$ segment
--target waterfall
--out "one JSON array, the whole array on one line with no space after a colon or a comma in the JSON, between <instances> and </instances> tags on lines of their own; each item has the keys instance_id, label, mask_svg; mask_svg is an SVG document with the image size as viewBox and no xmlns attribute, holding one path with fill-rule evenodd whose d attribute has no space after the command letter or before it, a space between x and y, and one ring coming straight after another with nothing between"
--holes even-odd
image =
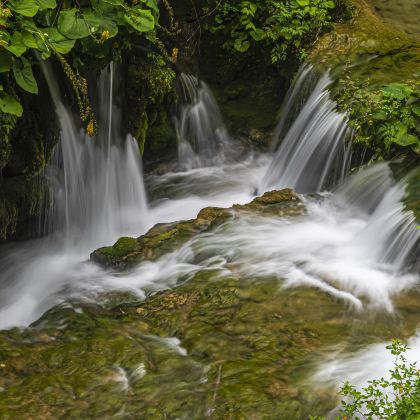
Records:
<instances>
[{"instance_id":1,"label":"waterfall","mask_svg":"<svg viewBox=\"0 0 420 420\"><path fill-rule=\"evenodd\" d=\"M70 246L80 243L87 247L97 246L129 231L141 231L147 217L147 208L140 155L136 141L131 135L121 136L121 115L114 103L115 77L113 63L102 72L99 82L97 101L99 105L99 131L93 139L87 136L83 130L78 129L72 115L63 103L51 70L47 66L43 66L61 127L61 140L46 171L46 176L50 180L53 203L48 219L52 230L61 232Z\"/></svg>"},{"instance_id":2,"label":"waterfall","mask_svg":"<svg viewBox=\"0 0 420 420\"><path fill-rule=\"evenodd\" d=\"M348 178L344 184L337 189L335 196L338 201L343 200L345 208L350 206L361 211L368 218L364 229L358 232L354 239L356 244L355 251L362 258L368 257L380 264L388 264L388 270L398 273L406 270L415 264L417 249L420 242L420 232L416 227L415 218L411 211L407 211L402 201L405 195L407 179L397 182L393 178L392 173L387 163L380 163L361 169L354 175Z\"/></svg>"},{"instance_id":3,"label":"waterfall","mask_svg":"<svg viewBox=\"0 0 420 420\"><path fill-rule=\"evenodd\" d=\"M150 224L143 181L141 160L137 143L131 135L122 136L121 117L114 101L116 85L116 76L112 63L101 75L98 88L99 130L94 138L88 137L83 130L79 129L69 109L63 103L58 85L51 68L41 63L51 93L61 130L61 139L44 174L50 185L51 204L46 217L49 236L35 241L14 245L3 251L0 260L0 281L2 292L0 296L0 328L29 324L61 300L60 294L65 287L70 288L82 278L84 282L90 276L105 277L105 272L83 263L93 249L112 243L120 236L141 234Z\"/></svg>"},{"instance_id":4,"label":"waterfall","mask_svg":"<svg viewBox=\"0 0 420 420\"><path fill-rule=\"evenodd\" d=\"M224 123L217 103L209 87L194 76L182 73L178 78L179 106L179 110L175 119L175 123L178 141L178 158L181 168L186 169L198 168L205 166L217 165L223 162L228 156L234 152L231 138Z\"/></svg>"},{"instance_id":5,"label":"waterfall","mask_svg":"<svg viewBox=\"0 0 420 420\"><path fill-rule=\"evenodd\" d=\"M335 103L330 99L328 90L331 80L328 74L324 74L317 82L311 93L307 98L302 108L283 138L275 139L275 143L281 141L281 145L275 153L273 160L263 180L261 190L272 188L290 187L301 193L309 193L319 191L326 187L333 185L344 176L349 162L350 152L349 141L351 137L351 131L347 125L347 119L345 115L335 111ZM291 109L293 114L299 106L302 86L311 85L314 69L304 67L287 97L283 109L283 113L275 133L282 136L287 126L288 116L283 116Z\"/></svg>"}]
</instances>

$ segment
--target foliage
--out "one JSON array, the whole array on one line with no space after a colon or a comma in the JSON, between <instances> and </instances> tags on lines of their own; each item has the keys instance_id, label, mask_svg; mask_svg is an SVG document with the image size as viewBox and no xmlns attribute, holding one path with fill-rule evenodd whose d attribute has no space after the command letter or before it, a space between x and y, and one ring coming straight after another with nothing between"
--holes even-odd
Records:
<instances>
[{"instance_id":1,"label":"foliage","mask_svg":"<svg viewBox=\"0 0 420 420\"><path fill-rule=\"evenodd\" d=\"M58 3L54 0L7 0L0 5L0 76L0 108L3 113L14 115L18 117L22 115L23 110L16 95L9 86L16 85L21 89L32 94L38 94L38 86L32 70L35 51L45 60L53 56L58 57L66 75L70 79L77 97L82 121L86 122L88 134L93 134L95 127L95 120L88 100L86 80L75 71L64 56L68 54L78 45L99 56L106 50L111 48L111 40L121 32L142 34L148 42L157 43L156 30L158 26L159 11L156 0L127 1L123 0L90 0L86 6L81 7L78 1L63 0Z\"/></svg>"},{"instance_id":2,"label":"foliage","mask_svg":"<svg viewBox=\"0 0 420 420\"><path fill-rule=\"evenodd\" d=\"M335 98L338 104L338 109L347 112L350 120L350 125L355 129L355 142L374 149L378 157L385 158L394 154L398 147L407 148L416 154L420 154L420 87L413 83L388 83L378 87L371 87L368 78L360 83L348 74L340 79L338 89L339 93Z\"/></svg>"},{"instance_id":3,"label":"foliage","mask_svg":"<svg viewBox=\"0 0 420 420\"><path fill-rule=\"evenodd\" d=\"M340 389L340 393L344 398L341 402L341 409L337 420L382 419L398 420L399 419L413 420L420 418L420 370L415 362L409 364L404 355L409 347L403 344L400 340L393 340L391 345L386 347L395 358L394 367L389 372L389 379L382 378L371 380L368 386L359 391L347 381ZM321 416L311 416L310 420L326 420Z\"/></svg>"},{"instance_id":4,"label":"foliage","mask_svg":"<svg viewBox=\"0 0 420 420\"><path fill-rule=\"evenodd\" d=\"M330 28L335 17L335 11L342 8L343 2L330 0L285 0L281 1L271 0L238 1L229 0L221 4L217 10L213 22L210 26L210 30L214 32L222 31L228 38L223 47L242 53L254 46L258 48L258 44L262 44L270 49L272 62L284 61L291 52L303 61L307 55L307 49L318 37L321 33Z\"/></svg>"},{"instance_id":5,"label":"foliage","mask_svg":"<svg viewBox=\"0 0 420 420\"><path fill-rule=\"evenodd\" d=\"M415 362L410 364L407 360L404 355L408 347L398 340L394 340L391 345L386 347L395 357L394 367L390 372L390 379L386 379L382 378L369 381L369 385L361 391L357 391L355 387L346 382L340 390L342 395L349 399L342 401L342 416L352 419L363 418L412 419L419 418L420 414L420 372Z\"/></svg>"}]
</instances>

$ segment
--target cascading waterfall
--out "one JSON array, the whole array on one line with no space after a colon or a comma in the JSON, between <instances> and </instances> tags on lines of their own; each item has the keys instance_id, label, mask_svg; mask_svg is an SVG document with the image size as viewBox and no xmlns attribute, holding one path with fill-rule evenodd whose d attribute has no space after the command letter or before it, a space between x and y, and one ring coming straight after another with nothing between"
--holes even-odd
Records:
<instances>
[{"instance_id":1,"label":"cascading waterfall","mask_svg":"<svg viewBox=\"0 0 420 420\"><path fill-rule=\"evenodd\" d=\"M335 111L335 103L330 99L328 88L331 82L329 75L325 73L318 81L290 128L281 140L281 145L275 153L273 160L262 182L262 191L272 188L290 187L301 193L311 193L336 184L338 180L342 179L347 171L350 155L349 141L351 137L351 131L348 127L346 115ZM304 67L285 103L284 110L288 107L294 110L299 106L300 90L305 83L314 77L312 68ZM288 117L282 117L276 131L278 135L282 135Z\"/></svg>"},{"instance_id":2,"label":"cascading waterfall","mask_svg":"<svg viewBox=\"0 0 420 420\"><path fill-rule=\"evenodd\" d=\"M317 75L312 66L312 65L305 63L300 67L298 72L294 78L281 107L279 113L279 120L275 129L272 145L272 150L274 153L280 142L284 137L299 114L317 82Z\"/></svg>"},{"instance_id":3,"label":"cascading waterfall","mask_svg":"<svg viewBox=\"0 0 420 420\"><path fill-rule=\"evenodd\" d=\"M47 217L47 224L50 235L42 239L16 246L5 252L0 263L3 268L0 277L2 292L0 299L0 328L18 325L27 325L60 300L60 293L64 287L85 276L99 274L82 263L93 249L105 245L126 234L139 234L149 225L145 190L143 183L141 159L136 141L132 136L121 137L120 116L114 104L115 77L112 64L101 75L99 86L99 115L100 129L95 138L89 138L83 131L78 129L71 114L62 101L59 89L51 69L42 65L49 86L61 128L61 140L45 173L52 189L50 194L52 201Z\"/></svg>"},{"instance_id":4,"label":"cascading waterfall","mask_svg":"<svg viewBox=\"0 0 420 420\"><path fill-rule=\"evenodd\" d=\"M134 230L141 231L146 223L147 211L146 196L143 181L141 160L136 141L131 135L121 138L119 123L122 119L114 104L114 70L112 62L108 69L104 70L100 78L98 91L99 113L99 131L94 138L89 138L84 132L76 127L73 117L61 100L58 88L50 69L44 66L44 70L59 119L61 128L61 140L56 150L51 164L47 169L47 177L51 180L53 205L49 218L53 230L64 231L66 240L71 246L83 244L87 249L113 239L117 236Z\"/></svg>"},{"instance_id":5,"label":"cascading waterfall","mask_svg":"<svg viewBox=\"0 0 420 420\"><path fill-rule=\"evenodd\" d=\"M207 85L192 75L182 73L178 78L179 104L179 110L175 122L176 129L178 140L178 158L181 168L188 169L220 164L226 159L228 155L234 153L232 142L233 142L224 124L219 108L211 91Z\"/></svg>"}]
</instances>

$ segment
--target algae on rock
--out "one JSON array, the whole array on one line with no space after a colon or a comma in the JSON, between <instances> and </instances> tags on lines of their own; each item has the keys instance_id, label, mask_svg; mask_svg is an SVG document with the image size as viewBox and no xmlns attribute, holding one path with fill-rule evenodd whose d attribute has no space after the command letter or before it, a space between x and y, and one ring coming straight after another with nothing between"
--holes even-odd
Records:
<instances>
[{"instance_id":1,"label":"algae on rock","mask_svg":"<svg viewBox=\"0 0 420 420\"><path fill-rule=\"evenodd\" d=\"M339 110L348 113L349 123L355 131L354 143L368 150L368 157L389 159L399 155L419 156L420 152L420 45L418 41L383 21L372 9L365 0L352 0L354 15L352 21L336 24L332 32L323 36L312 51L311 60L316 66L331 69L331 74L334 81L330 89Z\"/></svg>"},{"instance_id":2,"label":"algae on rock","mask_svg":"<svg viewBox=\"0 0 420 420\"><path fill-rule=\"evenodd\" d=\"M92 260L107 267L122 269L130 268L146 260L154 260L171 250L175 250L193 237L201 233L208 232L226 221L235 217L235 212L251 212L258 214L272 216L283 216L294 217L304 214L305 208L301 199L289 189L267 192L262 196L245 205L234 205L231 209L213 208L206 208L200 211L196 219L192 220L171 223L159 224L155 226L144 235L136 239L132 238L121 238L111 247L100 248L91 254Z\"/></svg>"}]
</instances>

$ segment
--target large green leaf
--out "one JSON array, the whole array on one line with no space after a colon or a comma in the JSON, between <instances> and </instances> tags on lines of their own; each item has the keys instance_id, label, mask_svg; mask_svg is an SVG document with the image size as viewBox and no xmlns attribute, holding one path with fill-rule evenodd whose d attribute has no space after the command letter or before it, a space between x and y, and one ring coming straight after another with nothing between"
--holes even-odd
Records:
<instances>
[{"instance_id":1,"label":"large green leaf","mask_svg":"<svg viewBox=\"0 0 420 420\"><path fill-rule=\"evenodd\" d=\"M11 96L7 94L1 94L0 97L0 110L1 112L10 114L15 115L19 117L23 115L23 110L22 106L16 99Z\"/></svg>"},{"instance_id":2,"label":"large green leaf","mask_svg":"<svg viewBox=\"0 0 420 420\"><path fill-rule=\"evenodd\" d=\"M35 78L34 78L31 65L29 61L23 57L21 59L21 63L17 59L13 65L13 71L15 79L18 85L23 89L30 93L37 94L38 92L38 87Z\"/></svg>"},{"instance_id":3,"label":"large green leaf","mask_svg":"<svg viewBox=\"0 0 420 420\"><path fill-rule=\"evenodd\" d=\"M398 138L398 141L393 141L396 143L402 146L406 146L413 145L419 143L419 141L417 137L413 135L407 133Z\"/></svg>"},{"instance_id":4,"label":"large green leaf","mask_svg":"<svg viewBox=\"0 0 420 420\"><path fill-rule=\"evenodd\" d=\"M154 11L156 15L159 15L159 8L156 0L142 0L142 2L146 4L148 7Z\"/></svg>"},{"instance_id":5,"label":"large green leaf","mask_svg":"<svg viewBox=\"0 0 420 420\"><path fill-rule=\"evenodd\" d=\"M152 31L155 27L155 21L153 16L150 10L145 10L138 6L130 9L125 12L124 17L125 21L131 26L135 29L140 32L148 32Z\"/></svg>"},{"instance_id":6,"label":"large green leaf","mask_svg":"<svg viewBox=\"0 0 420 420\"><path fill-rule=\"evenodd\" d=\"M250 46L250 42L246 40L244 40L237 38L234 43L234 47L237 51L242 53L247 51L248 50Z\"/></svg>"},{"instance_id":7,"label":"large green leaf","mask_svg":"<svg viewBox=\"0 0 420 420\"><path fill-rule=\"evenodd\" d=\"M27 49L26 45L24 43L23 37L22 33L18 32L14 32L10 39L10 44L3 47L12 53L17 57L20 57Z\"/></svg>"},{"instance_id":8,"label":"large green leaf","mask_svg":"<svg viewBox=\"0 0 420 420\"><path fill-rule=\"evenodd\" d=\"M22 33L22 39L25 46L29 48L37 48L37 44L35 39L33 35L29 32L25 30Z\"/></svg>"},{"instance_id":9,"label":"large green leaf","mask_svg":"<svg viewBox=\"0 0 420 420\"><path fill-rule=\"evenodd\" d=\"M61 34L62 34L69 39L81 39L86 37L90 35L90 30L89 26L82 16L79 15L76 9L61 11L58 19L58 23L57 27Z\"/></svg>"},{"instance_id":10,"label":"large green leaf","mask_svg":"<svg viewBox=\"0 0 420 420\"><path fill-rule=\"evenodd\" d=\"M9 71L12 67L13 62L11 53L5 50L0 50L0 73Z\"/></svg>"},{"instance_id":11,"label":"large green leaf","mask_svg":"<svg viewBox=\"0 0 420 420\"><path fill-rule=\"evenodd\" d=\"M69 39L64 36L55 28L46 28L42 31L47 35L52 47L54 48L56 52L63 54L69 53L73 48L76 41Z\"/></svg>"},{"instance_id":12,"label":"large green leaf","mask_svg":"<svg viewBox=\"0 0 420 420\"><path fill-rule=\"evenodd\" d=\"M24 16L31 17L35 16L39 9L39 7L37 3L33 0L9 0L7 4L13 11Z\"/></svg>"},{"instance_id":13,"label":"large green leaf","mask_svg":"<svg viewBox=\"0 0 420 420\"><path fill-rule=\"evenodd\" d=\"M113 37L117 35L118 31L118 27L112 19L108 18L97 12L93 11L89 11L84 13L83 17L90 27L92 32L96 33L100 33L104 31L109 31L109 37Z\"/></svg>"},{"instance_id":14,"label":"large green leaf","mask_svg":"<svg viewBox=\"0 0 420 420\"><path fill-rule=\"evenodd\" d=\"M414 102L411 106L411 109L412 111L415 115L420 116L420 101L415 103Z\"/></svg>"},{"instance_id":15,"label":"large green leaf","mask_svg":"<svg viewBox=\"0 0 420 420\"><path fill-rule=\"evenodd\" d=\"M397 99L401 100L409 98L412 92L413 92L412 88L407 85L400 83L392 83L390 84L385 86L383 89L384 92Z\"/></svg>"},{"instance_id":16,"label":"large green leaf","mask_svg":"<svg viewBox=\"0 0 420 420\"><path fill-rule=\"evenodd\" d=\"M57 5L56 2L56 0L35 0L35 1L38 5L40 9L40 10L51 9L55 9Z\"/></svg>"}]
</instances>

